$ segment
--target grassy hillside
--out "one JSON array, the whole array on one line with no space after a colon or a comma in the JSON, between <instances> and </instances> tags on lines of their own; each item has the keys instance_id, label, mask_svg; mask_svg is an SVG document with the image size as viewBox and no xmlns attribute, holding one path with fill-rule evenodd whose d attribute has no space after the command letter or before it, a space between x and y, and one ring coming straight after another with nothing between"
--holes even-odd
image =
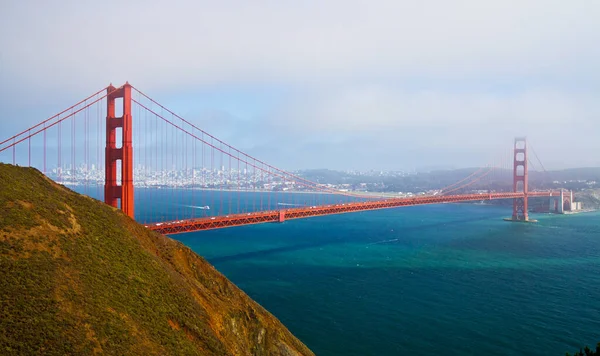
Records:
<instances>
[{"instance_id":1,"label":"grassy hillside","mask_svg":"<svg viewBox=\"0 0 600 356\"><path fill-rule=\"evenodd\" d=\"M310 351L274 317L252 300L205 261L180 243L145 229L119 211L90 198L84 197L52 182L35 169L16 167L0 163L0 331L0 354L36 354L59 355L73 354L164 355L313 355Z\"/></svg>"}]
</instances>

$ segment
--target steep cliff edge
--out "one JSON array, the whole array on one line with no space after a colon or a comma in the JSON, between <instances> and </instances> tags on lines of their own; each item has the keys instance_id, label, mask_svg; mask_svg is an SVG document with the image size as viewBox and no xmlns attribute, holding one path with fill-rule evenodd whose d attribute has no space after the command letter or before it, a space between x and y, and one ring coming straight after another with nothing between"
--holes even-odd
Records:
<instances>
[{"instance_id":1,"label":"steep cliff edge","mask_svg":"<svg viewBox=\"0 0 600 356\"><path fill-rule=\"evenodd\" d=\"M275 318L201 258L179 242L149 231L117 210L55 184L37 170L0 164L0 331L0 354L93 354L98 353L152 355L312 355L311 351L296 338Z\"/></svg>"},{"instance_id":2,"label":"steep cliff edge","mask_svg":"<svg viewBox=\"0 0 600 356\"><path fill-rule=\"evenodd\" d=\"M583 208L586 209L600 209L600 189L586 189L581 191L575 192L574 196L574 200L582 202Z\"/></svg>"}]
</instances>

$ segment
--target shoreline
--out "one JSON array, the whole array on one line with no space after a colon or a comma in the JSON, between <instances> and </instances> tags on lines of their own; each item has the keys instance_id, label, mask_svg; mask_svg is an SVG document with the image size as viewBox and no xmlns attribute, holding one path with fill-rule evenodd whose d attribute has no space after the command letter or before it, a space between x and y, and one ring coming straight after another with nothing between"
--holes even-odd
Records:
<instances>
[{"instance_id":1,"label":"shoreline","mask_svg":"<svg viewBox=\"0 0 600 356\"><path fill-rule=\"evenodd\" d=\"M573 211L567 211L563 212L563 215L569 215L583 213L595 212L599 210L600 209L595 209L589 208L591 209L584 209Z\"/></svg>"}]
</instances>

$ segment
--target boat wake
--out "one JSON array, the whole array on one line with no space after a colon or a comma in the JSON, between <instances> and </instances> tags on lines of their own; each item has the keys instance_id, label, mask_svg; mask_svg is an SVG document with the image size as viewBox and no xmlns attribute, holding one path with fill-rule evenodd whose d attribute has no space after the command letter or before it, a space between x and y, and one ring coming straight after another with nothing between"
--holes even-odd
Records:
<instances>
[{"instance_id":1,"label":"boat wake","mask_svg":"<svg viewBox=\"0 0 600 356\"><path fill-rule=\"evenodd\" d=\"M381 244L386 243L398 241L400 239L396 238L398 239L393 239L381 241L375 242L368 244L369 245Z\"/></svg>"},{"instance_id":2,"label":"boat wake","mask_svg":"<svg viewBox=\"0 0 600 356\"><path fill-rule=\"evenodd\" d=\"M206 205L207 206L198 206L188 205L184 205L187 207L197 209L206 210L210 210L210 206Z\"/></svg>"}]
</instances>

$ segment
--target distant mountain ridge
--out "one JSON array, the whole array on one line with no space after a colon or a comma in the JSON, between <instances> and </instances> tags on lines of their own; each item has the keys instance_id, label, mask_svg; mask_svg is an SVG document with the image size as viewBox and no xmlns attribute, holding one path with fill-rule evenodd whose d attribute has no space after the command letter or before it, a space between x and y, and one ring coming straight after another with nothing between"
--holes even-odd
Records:
<instances>
[{"instance_id":1,"label":"distant mountain ridge","mask_svg":"<svg viewBox=\"0 0 600 356\"><path fill-rule=\"evenodd\" d=\"M353 173L323 169L305 170L297 172L306 179L325 184L348 184L355 189L359 189L361 184L367 184L367 188L371 191L393 192L420 191L439 189L457 182L479 170L485 171L485 168L474 167L468 168L401 174L397 172L369 172ZM597 182L596 186L600 188L600 167L589 167L547 171L537 171L530 168L529 174L530 189L550 189L559 187L576 190L592 188L587 182ZM491 189L504 190L512 188L512 170L508 169L500 170L495 169L481 184L472 185L468 189Z\"/></svg>"},{"instance_id":2,"label":"distant mountain ridge","mask_svg":"<svg viewBox=\"0 0 600 356\"><path fill-rule=\"evenodd\" d=\"M146 355L314 355L311 351L287 330L278 320L229 281L204 260L182 244L146 229L117 210L90 198L82 196L52 182L36 169L22 168L0 163L0 293L0 355L38 354L53 355L82 354Z\"/></svg>"}]
</instances>

